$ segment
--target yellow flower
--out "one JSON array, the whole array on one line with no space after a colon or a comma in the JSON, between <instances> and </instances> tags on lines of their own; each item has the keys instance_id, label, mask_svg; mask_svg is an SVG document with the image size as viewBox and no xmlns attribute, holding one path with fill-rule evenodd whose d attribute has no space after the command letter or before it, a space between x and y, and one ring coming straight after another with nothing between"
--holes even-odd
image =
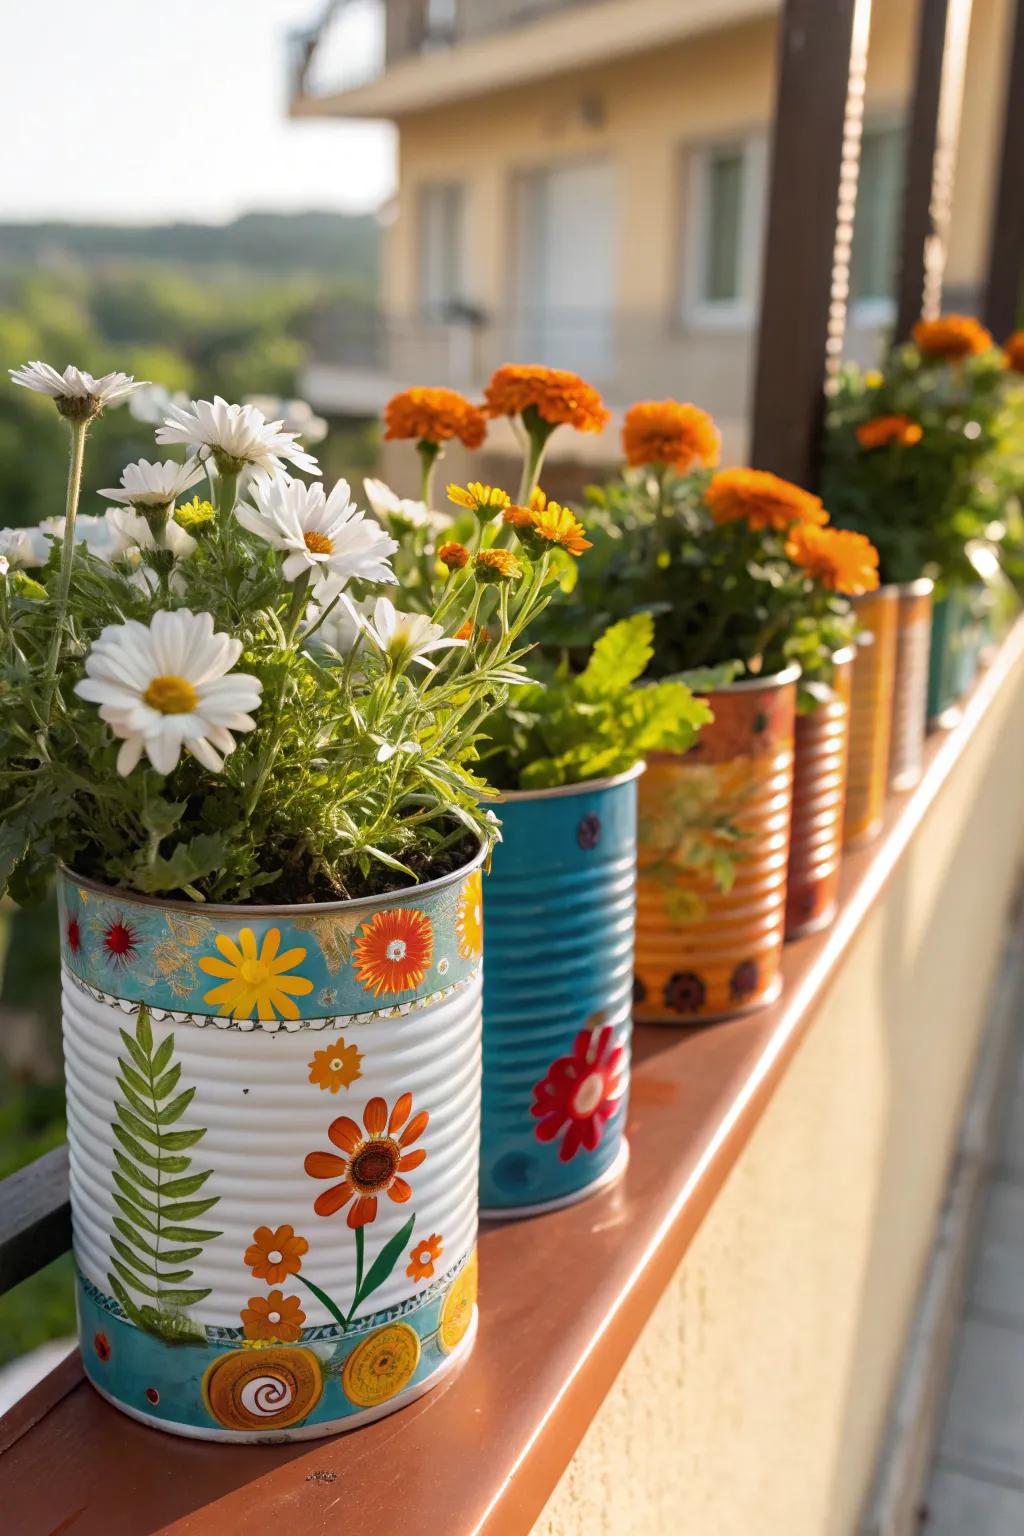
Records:
<instances>
[{"instance_id":1,"label":"yellow flower","mask_svg":"<svg viewBox=\"0 0 1024 1536\"><path fill-rule=\"evenodd\" d=\"M547 501L544 507L531 512L532 527L528 530L516 530L524 543L536 553L542 553L559 546L572 556L578 556L591 547L591 542L585 538L585 529L569 509L553 501Z\"/></svg>"},{"instance_id":2,"label":"yellow flower","mask_svg":"<svg viewBox=\"0 0 1024 1536\"><path fill-rule=\"evenodd\" d=\"M516 583L522 578L523 568L519 561L511 551L499 548L491 548L479 552L474 558L474 570L478 580L484 583L499 584L505 582Z\"/></svg>"},{"instance_id":3,"label":"yellow flower","mask_svg":"<svg viewBox=\"0 0 1024 1536\"><path fill-rule=\"evenodd\" d=\"M225 934L217 935L215 943L223 959L200 958L200 969L209 975L223 979L221 984L205 994L204 1001L217 1006L220 1014L240 1018L251 1018L255 1009L260 1020L297 1019L300 1012L291 997L305 995L313 990L313 982L300 975L285 975L305 959L307 950L297 947L278 954L280 931L277 927L268 930L259 949L252 928L243 928L238 935L238 945Z\"/></svg>"},{"instance_id":4,"label":"yellow flower","mask_svg":"<svg viewBox=\"0 0 1024 1536\"><path fill-rule=\"evenodd\" d=\"M482 954L483 938L482 875L478 869L468 876L464 882L459 895L456 914L456 929L459 952L465 960L475 960Z\"/></svg>"},{"instance_id":5,"label":"yellow flower","mask_svg":"<svg viewBox=\"0 0 1024 1536\"><path fill-rule=\"evenodd\" d=\"M452 483L447 486L447 494L450 501L484 517L492 516L509 505L511 500L510 496L499 488L477 482L471 482L465 487Z\"/></svg>"}]
</instances>

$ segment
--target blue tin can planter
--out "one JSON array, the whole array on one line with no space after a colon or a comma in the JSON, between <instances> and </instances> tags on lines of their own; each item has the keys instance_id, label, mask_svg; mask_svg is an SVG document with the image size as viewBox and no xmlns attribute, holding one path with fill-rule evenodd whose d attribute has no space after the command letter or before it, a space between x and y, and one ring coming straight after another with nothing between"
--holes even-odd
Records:
<instances>
[{"instance_id":1,"label":"blue tin can planter","mask_svg":"<svg viewBox=\"0 0 1024 1536\"><path fill-rule=\"evenodd\" d=\"M542 791L507 794L500 807L504 839L495 849L483 896L487 950L484 989L482 1144L480 1198L483 1215L527 1215L575 1202L614 1180L627 1164L625 1125L628 1093L635 919L637 783L643 764L616 778Z\"/></svg>"}]
</instances>

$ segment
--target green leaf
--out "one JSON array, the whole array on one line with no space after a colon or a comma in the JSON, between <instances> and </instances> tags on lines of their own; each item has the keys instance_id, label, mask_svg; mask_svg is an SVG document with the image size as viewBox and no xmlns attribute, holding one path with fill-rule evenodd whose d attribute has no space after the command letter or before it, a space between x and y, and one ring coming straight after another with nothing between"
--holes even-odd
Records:
<instances>
[{"instance_id":1,"label":"green leaf","mask_svg":"<svg viewBox=\"0 0 1024 1536\"><path fill-rule=\"evenodd\" d=\"M193 1305L203 1300L211 1294L210 1288L203 1289L161 1291L160 1300L167 1305L182 1307Z\"/></svg>"},{"instance_id":2,"label":"green leaf","mask_svg":"<svg viewBox=\"0 0 1024 1536\"><path fill-rule=\"evenodd\" d=\"M353 1311L362 1306L368 1296L384 1283L407 1248L415 1222L415 1215L412 1215L401 1229L386 1243L368 1270L354 1304Z\"/></svg>"},{"instance_id":3,"label":"green leaf","mask_svg":"<svg viewBox=\"0 0 1024 1536\"><path fill-rule=\"evenodd\" d=\"M138 1115L142 1119L153 1125L157 1124L157 1118L152 1106L148 1103L132 1088L128 1084L122 1075L115 1080L126 1102Z\"/></svg>"},{"instance_id":4,"label":"green leaf","mask_svg":"<svg viewBox=\"0 0 1024 1536\"><path fill-rule=\"evenodd\" d=\"M161 1145L174 1151L179 1151L192 1147L206 1135L206 1127L188 1131L160 1132L160 1139Z\"/></svg>"},{"instance_id":5,"label":"green leaf","mask_svg":"<svg viewBox=\"0 0 1024 1536\"><path fill-rule=\"evenodd\" d=\"M577 686L584 697L596 700L622 693L644 673L653 653L654 624L651 614L645 612L635 614L614 624L603 633L595 643L587 666L577 680Z\"/></svg>"},{"instance_id":6,"label":"green leaf","mask_svg":"<svg viewBox=\"0 0 1024 1536\"><path fill-rule=\"evenodd\" d=\"M155 1079L164 1071L173 1054L175 1038L172 1032L161 1042L153 1056L151 1066L152 1075ZM154 1091L159 1099L165 1095L159 1091L159 1084ZM180 1066L176 1070L180 1076Z\"/></svg>"},{"instance_id":7,"label":"green leaf","mask_svg":"<svg viewBox=\"0 0 1024 1536\"><path fill-rule=\"evenodd\" d=\"M127 1064L123 1059L119 1059L118 1066L123 1078L136 1093L146 1099L150 1094L151 1090L149 1081Z\"/></svg>"},{"instance_id":8,"label":"green leaf","mask_svg":"<svg viewBox=\"0 0 1024 1536\"><path fill-rule=\"evenodd\" d=\"M195 1193L202 1187L211 1175L212 1170L207 1170L201 1173L170 1181L162 1185L161 1194L165 1197L173 1200L177 1200Z\"/></svg>"},{"instance_id":9,"label":"green leaf","mask_svg":"<svg viewBox=\"0 0 1024 1536\"><path fill-rule=\"evenodd\" d=\"M155 1192L147 1189L144 1194L137 1183L114 1169L111 1175L116 1186L126 1198L138 1204L140 1208L155 1215L159 1215L159 1207L148 1197Z\"/></svg>"},{"instance_id":10,"label":"green leaf","mask_svg":"<svg viewBox=\"0 0 1024 1536\"><path fill-rule=\"evenodd\" d=\"M169 857L159 857L134 871L134 885L148 895L186 890L207 876L221 869L227 860L228 850L226 840L221 835L199 834L186 843L179 843L173 849Z\"/></svg>"},{"instance_id":11,"label":"green leaf","mask_svg":"<svg viewBox=\"0 0 1024 1536\"><path fill-rule=\"evenodd\" d=\"M220 1196L213 1196L201 1200L181 1202L167 1205L163 1207L162 1215L169 1221L179 1223L188 1221L203 1214L218 1203Z\"/></svg>"},{"instance_id":12,"label":"green leaf","mask_svg":"<svg viewBox=\"0 0 1024 1536\"><path fill-rule=\"evenodd\" d=\"M157 1117L160 1127L174 1123L180 1118L194 1098L196 1090L193 1086L184 1091L167 1106L159 1110Z\"/></svg>"},{"instance_id":13,"label":"green leaf","mask_svg":"<svg viewBox=\"0 0 1024 1536\"><path fill-rule=\"evenodd\" d=\"M133 1186L140 1188L151 1194L158 1192L159 1186L142 1171L137 1162L129 1159L116 1146L113 1151L116 1164L123 1174L132 1182Z\"/></svg>"},{"instance_id":14,"label":"green leaf","mask_svg":"<svg viewBox=\"0 0 1024 1536\"><path fill-rule=\"evenodd\" d=\"M130 1055L143 1074L148 1078L150 1070L150 1063L148 1055L128 1032L120 1028L119 1034Z\"/></svg>"},{"instance_id":15,"label":"green leaf","mask_svg":"<svg viewBox=\"0 0 1024 1536\"><path fill-rule=\"evenodd\" d=\"M148 1125L122 1102L115 1101L115 1112L123 1125L136 1138L150 1143L159 1148L162 1140L158 1130L154 1127Z\"/></svg>"},{"instance_id":16,"label":"green leaf","mask_svg":"<svg viewBox=\"0 0 1024 1536\"><path fill-rule=\"evenodd\" d=\"M137 1016L136 1033L136 1040L141 1050L146 1054L147 1065L153 1049L153 1038L149 1010L145 1005L141 1005Z\"/></svg>"},{"instance_id":17,"label":"green leaf","mask_svg":"<svg viewBox=\"0 0 1024 1536\"><path fill-rule=\"evenodd\" d=\"M134 1290L151 1297L157 1298L159 1293L118 1259L111 1259L112 1266L116 1273Z\"/></svg>"},{"instance_id":18,"label":"green leaf","mask_svg":"<svg viewBox=\"0 0 1024 1536\"><path fill-rule=\"evenodd\" d=\"M158 1234L159 1228L131 1199L119 1194L114 1194L113 1199L118 1208L127 1216L132 1223L155 1235Z\"/></svg>"},{"instance_id":19,"label":"green leaf","mask_svg":"<svg viewBox=\"0 0 1024 1536\"><path fill-rule=\"evenodd\" d=\"M152 1091L155 1100L160 1103L174 1090L180 1077L182 1067L177 1063L161 1077L154 1082ZM159 1070L156 1065L156 1058L154 1058L154 1071ZM169 1038L173 1045L173 1036Z\"/></svg>"},{"instance_id":20,"label":"green leaf","mask_svg":"<svg viewBox=\"0 0 1024 1536\"><path fill-rule=\"evenodd\" d=\"M155 1280L159 1284L177 1284L190 1278L193 1272L191 1269L168 1271L158 1267L148 1259L144 1259L135 1253L129 1245L116 1237L111 1237L111 1246L125 1261L141 1273Z\"/></svg>"},{"instance_id":21,"label":"green leaf","mask_svg":"<svg viewBox=\"0 0 1024 1536\"><path fill-rule=\"evenodd\" d=\"M162 1235L176 1242L204 1244L221 1236L223 1232L216 1230L210 1230L174 1225L163 1227Z\"/></svg>"}]
</instances>

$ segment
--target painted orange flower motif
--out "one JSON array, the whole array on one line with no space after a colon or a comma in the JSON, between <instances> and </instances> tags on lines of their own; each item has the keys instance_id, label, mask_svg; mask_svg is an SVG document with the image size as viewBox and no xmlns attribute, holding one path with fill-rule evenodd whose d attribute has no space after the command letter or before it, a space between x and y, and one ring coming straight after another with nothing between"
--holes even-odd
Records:
<instances>
[{"instance_id":1,"label":"painted orange flower motif","mask_svg":"<svg viewBox=\"0 0 1024 1536\"><path fill-rule=\"evenodd\" d=\"M1004 344L1004 349L1009 367L1016 372L1024 373L1024 330L1018 330L1009 336Z\"/></svg>"},{"instance_id":2,"label":"painted orange flower motif","mask_svg":"<svg viewBox=\"0 0 1024 1536\"><path fill-rule=\"evenodd\" d=\"M483 412L458 392L450 389L416 387L397 393L387 403L384 410L385 439L425 441L438 445L457 437L468 450L480 447L486 435L486 420Z\"/></svg>"},{"instance_id":3,"label":"painted orange flower motif","mask_svg":"<svg viewBox=\"0 0 1024 1536\"><path fill-rule=\"evenodd\" d=\"M406 1150L421 1136L429 1121L429 1113L422 1110L410 1119L412 1095L406 1092L397 1100L389 1118L385 1099L374 1096L363 1110L363 1130L347 1115L332 1121L327 1136L343 1155L322 1151L310 1152L304 1162L305 1171L313 1178L338 1180L315 1199L314 1211L327 1218L351 1202L346 1224L353 1229L362 1227L376 1219L378 1197L386 1193L391 1200L402 1205L411 1198L412 1188L402 1175L421 1165L427 1154L425 1149Z\"/></svg>"},{"instance_id":4,"label":"painted orange flower motif","mask_svg":"<svg viewBox=\"0 0 1024 1536\"><path fill-rule=\"evenodd\" d=\"M797 526L792 531L785 545L786 555L830 591L852 596L859 596L876 589L879 585L878 552L872 543L862 534L829 528Z\"/></svg>"},{"instance_id":5,"label":"painted orange flower motif","mask_svg":"<svg viewBox=\"0 0 1024 1536\"><path fill-rule=\"evenodd\" d=\"M353 948L355 973L362 986L378 997L384 992L398 993L416 988L421 984L432 962L433 948L432 924L427 914L416 909L391 908L377 912L363 928Z\"/></svg>"},{"instance_id":6,"label":"painted orange flower motif","mask_svg":"<svg viewBox=\"0 0 1024 1536\"><path fill-rule=\"evenodd\" d=\"M622 431L623 451L630 466L667 465L682 474L697 466L712 468L720 460L721 436L711 416L695 405L670 400L637 402L626 411Z\"/></svg>"},{"instance_id":7,"label":"painted orange flower motif","mask_svg":"<svg viewBox=\"0 0 1024 1536\"><path fill-rule=\"evenodd\" d=\"M280 1284L290 1275L299 1273L303 1256L308 1252L309 1245L307 1239L296 1235L291 1224L285 1224L273 1230L264 1225L254 1230L252 1242L244 1253L244 1262L251 1270L254 1278L272 1285Z\"/></svg>"},{"instance_id":8,"label":"painted orange flower motif","mask_svg":"<svg viewBox=\"0 0 1024 1536\"><path fill-rule=\"evenodd\" d=\"M409 1254L410 1261L406 1269L407 1276L415 1281L432 1278L435 1272L435 1264L443 1251L443 1240L439 1234L433 1234L414 1245Z\"/></svg>"},{"instance_id":9,"label":"painted orange flower motif","mask_svg":"<svg viewBox=\"0 0 1024 1536\"><path fill-rule=\"evenodd\" d=\"M575 373L541 366L508 364L496 369L485 391L485 406L489 416L518 415L530 410L550 425L567 424L582 432L601 432L611 417L604 405L599 392Z\"/></svg>"},{"instance_id":10,"label":"painted orange flower motif","mask_svg":"<svg viewBox=\"0 0 1024 1536\"><path fill-rule=\"evenodd\" d=\"M857 427L856 434L859 445L868 450L894 445L903 447L916 445L923 437L923 427L904 414L890 414L872 418Z\"/></svg>"},{"instance_id":11,"label":"painted orange flower motif","mask_svg":"<svg viewBox=\"0 0 1024 1536\"><path fill-rule=\"evenodd\" d=\"M334 1095L342 1087L348 1088L361 1075L362 1053L353 1045L340 1038L331 1045L314 1052L313 1058L309 1063L309 1081L323 1090L328 1090Z\"/></svg>"},{"instance_id":12,"label":"painted orange flower motif","mask_svg":"<svg viewBox=\"0 0 1024 1536\"><path fill-rule=\"evenodd\" d=\"M912 338L922 356L931 359L954 361L988 351L993 345L992 335L976 318L957 314L949 314L933 320L921 319L912 328Z\"/></svg>"},{"instance_id":13,"label":"painted orange flower motif","mask_svg":"<svg viewBox=\"0 0 1024 1536\"><path fill-rule=\"evenodd\" d=\"M294 1295L285 1297L280 1289L273 1289L264 1297L251 1297L248 1306L241 1309L240 1316L245 1337L251 1340L272 1340L284 1343L297 1343L301 1336L301 1328L306 1316L301 1308L299 1296Z\"/></svg>"},{"instance_id":14,"label":"painted orange flower motif","mask_svg":"<svg viewBox=\"0 0 1024 1536\"><path fill-rule=\"evenodd\" d=\"M823 526L828 518L820 498L769 472L742 468L722 470L714 475L707 488L705 499L715 522L721 524L745 519L751 529L784 531L797 523Z\"/></svg>"},{"instance_id":15,"label":"painted orange flower motif","mask_svg":"<svg viewBox=\"0 0 1024 1536\"><path fill-rule=\"evenodd\" d=\"M462 958L468 960L478 959L482 953L483 939L482 873L479 869L467 876L461 888L456 908L456 932L459 952Z\"/></svg>"}]
</instances>

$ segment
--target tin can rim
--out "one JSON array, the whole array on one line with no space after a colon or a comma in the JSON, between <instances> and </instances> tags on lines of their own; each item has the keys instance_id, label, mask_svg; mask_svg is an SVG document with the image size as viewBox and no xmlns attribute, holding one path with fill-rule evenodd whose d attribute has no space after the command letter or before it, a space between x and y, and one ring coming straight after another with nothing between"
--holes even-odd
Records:
<instances>
[{"instance_id":1,"label":"tin can rim","mask_svg":"<svg viewBox=\"0 0 1024 1536\"><path fill-rule=\"evenodd\" d=\"M850 598L850 601L855 608L859 605L878 599L889 601L897 600L908 584L892 583L883 583L872 591L859 594Z\"/></svg>"},{"instance_id":2,"label":"tin can rim","mask_svg":"<svg viewBox=\"0 0 1024 1536\"><path fill-rule=\"evenodd\" d=\"M895 584L899 596L924 596L929 595L934 591L935 583L931 577L922 577L911 581Z\"/></svg>"},{"instance_id":3,"label":"tin can rim","mask_svg":"<svg viewBox=\"0 0 1024 1536\"><path fill-rule=\"evenodd\" d=\"M616 787L639 777L646 769L646 761L641 759L629 769L616 775L534 790L525 790L501 792L497 797L496 804L523 802L573 796L579 794Z\"/></svg>"},{"instance_id":4,"label":"tin can rim","mask_svg":"<svg viewBox=\"0 0 1024 1536\"><path fill-rule=\"evenodd\" d=\"M700 693L699 697L709 697L719 694L771 689L787 686L798 681L802 673L802 669L798 663L794 662L778 672L761 676L744 677Z\"/></svg>"},{"instance_id":5,"label":"tin can rim","mask_svg":"<svg viewBox=\"0 0 1024 1536\"><path fill-rule=\"evenodd\" d=\"M204 903L149 895L121 887L113 887L89 877L81 876L61 861L57 862L57 871L73 884L123 902L165 910L238 917L251 916L255 917L332 914L341 911L382 907L395 901L408 900L458 882L484 863L490 846L482 841L474 856L456 869L435 879L370 896L350 898L331 902L258 904Z\"/></svg>"}]
</instances>

